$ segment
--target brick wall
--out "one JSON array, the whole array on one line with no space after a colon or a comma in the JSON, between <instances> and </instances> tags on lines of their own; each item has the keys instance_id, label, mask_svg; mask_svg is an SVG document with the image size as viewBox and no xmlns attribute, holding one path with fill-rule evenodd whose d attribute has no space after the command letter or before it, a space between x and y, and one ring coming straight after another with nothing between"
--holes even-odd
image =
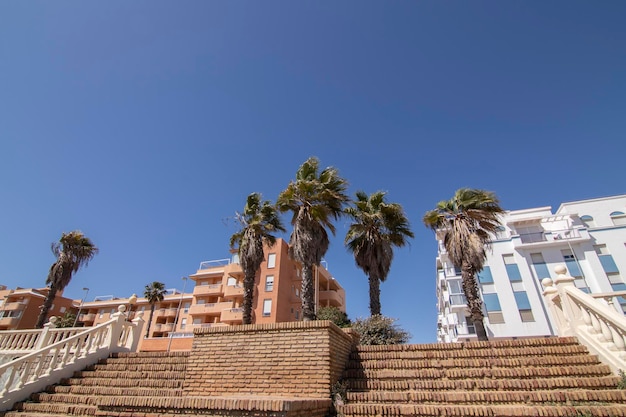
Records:
<instances>
[{"instance_id":1,"label":"brick wall","mask_svg":"<svg viewBox=\"0 0 626 417\"><path fill-rule=\"evenodd\" d=\"M351 332L345 332L329 321L312 321L220 327L195 330L192 350L189 359L184 385L185 394L198 396L217 395L254 395L311 398L329 398L331 386L341 375L355 340Z\"/></svg>"}]
</instances>

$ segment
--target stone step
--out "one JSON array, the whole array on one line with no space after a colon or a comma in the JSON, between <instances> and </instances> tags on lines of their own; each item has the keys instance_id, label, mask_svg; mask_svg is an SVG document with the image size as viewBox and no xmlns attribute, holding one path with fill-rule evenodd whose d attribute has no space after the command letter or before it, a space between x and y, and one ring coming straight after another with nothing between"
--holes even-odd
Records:
<instances>
[{"instance_id":1,"label":"stone step","mask_svg":"<svg viewBox=\"0 0 626 417\"><path fill-rule=\"evenodd\" d=\"M143 379L140 381L131 379L119 378L70 378L62 380L61 384L66 385L96 386L107 387L135 387L139 386L149 388L182 388L183 383L182 379Z\"/></svg>"},{"instance_id":2,"label":"stone step","mask_svg":"<svg viewBox=\"0 0 626 417\"><path fill-rule=\"evenodd\" d=\"M62 385L53 385L47 391L48 394L65 394L82 395L105 396L156 396L160 397L165 396L169 397L182 396L182 390L180 389L132 387L109 387L95 386L73 385L64 386Z\"/></svg>"},{"instance_id":3,"label":"stone step","mask_svg":"<svg viewBox=\"0 0 626 417\"><path fill-rule=\"evenodd\" d=\"M42 413L48 415L82 416L94 416L98 410L97 406L93 405L74 404L52 403L21 402L16 404L14 408L15 411L24 411L28 413ZM23 414L18 414L16 415L20 416Z\"/></svg>"},{"instance_id":4,"label":"stone step","mask_svg":"<svg viewBox=\"0 0 626 417\"><path fill-rule=\"evenodd\" d=\"M549 356L531 357L501 358L431 359L432 360L398 359L372 360L353 360L349 361L346 368L350 370L355 369L410 369L433 368L463 368L496 367L500 368L509 367L567 366L576 365L595 365L600 363L596 356L586 354L580 355L559 357Z\"/></svg>"},{"instance_id":5,"label":"stone step","mask_svg":"<svg viewBox=\"0 0 626 417\"><path fill-rule=\"evenodd\" d=\"M344 371L344 379L393 380L398 381L403 380L418 379L422 380L429 379L525 379L533 378L568 377L607 376L612 373L608 365L596 364L597 365L577 366L538 367L504 368L441 368L419 369L377 369L373 370L353 369Z\"/></svg>"},{"instance_id":6,"label":"stone step","mask_svg":"<svg viewBox=\"0 0 626 417\"><path fill-rule=\"evenodd\" d=\"M369 391L373 390L396 391L427 391L434 390L449 391L460 390L464 391L473 390L492 390L509 391L524 390L529 391L536 390L603 389L616 387L621 378L614 376L602 376L600 377L581 377L573 378L569 377L549 378L521 379L512 380L508 379L467 379L449 380L429 379L419 380L415 379L399 380L378 380L356 379L345 381L350 391Z\"/></svg>"},{"instance_id":7,"label":"stone step","mask_svg":"<svg viewBox=\"0 0 626 417\"><path fill-rule=\"evenodd\" d=\"M510 404L541 405L548 403L555 405L560 404L587 403L593 402L606 404L613 403L626 404L626 390L616 389L609 390L571 390L559 391L555 390L547 391L543 390L531 391L456 391L452 392L444 391L391 391L351 392L347 393L347 404L355 403L414 404L440 404L441 406L458 404L462 405L483 404Z\"/></svg>"},{"instance_id":8,"label":"stone step","mask_svg":"<svg viewBox=\"0 0 626 417\"><path fill-rule=\"evenodd\" d=\"M91 365L85 368L85 371L135 371L168 372L185 372L187 365L186 363L164 363L151 361L150 363L141 364L133 363L112 363Z\"/></svg>"},{"instance_id":9,"label":"stone step","mask_svg":"<svg viewBox=\"0 0 626 417\"><path fill-rule=\"evenodd\" d=\"M400 350L402 349L376 350L358 348L350 354L350 360L378 360L401 359L448 359L453 357L457 359L468 358L505 358L537 356L535 357L548 356L556 357L588 354L587 348L581 345L550 345L543 347L535 347L531 346L522 348L508 347L501 348L467 349L459 349L455 350L447 349L427 350L415 349Z\"/></svg>"},{"instance_id":10,"label":"stone step","mask_svg":"<svg viewBox=\"0 0 626 417\"><path fill-rule=\"evenodd\" d=\"M394 416L409 416L413 417L424 416L437 416L458 417L481 416L516 417L535 417L539 416L550 417L574 417L578 416L601 417L626 417L626 405L621 404L601 405L562 406L546 405L444 405L431 404L421 405L406 404L394 405L372 404L348 404L337 407L338 415L349 417Z\"/></svg>"},{"instance_id":11,"label":"stone step","mask_svg":"<svg viewBox=\"0 0 626 417\"><path fill-rule=\"evenodd\" d=\"M179 372L167 371L106 371L106 370L90 371L84 370L75 372L73 377L76 378L92 379L90 378L107 379L121 379L140 380L142 381L146 379L181 379L184 375Z\"/></svg>"}]
</instances>

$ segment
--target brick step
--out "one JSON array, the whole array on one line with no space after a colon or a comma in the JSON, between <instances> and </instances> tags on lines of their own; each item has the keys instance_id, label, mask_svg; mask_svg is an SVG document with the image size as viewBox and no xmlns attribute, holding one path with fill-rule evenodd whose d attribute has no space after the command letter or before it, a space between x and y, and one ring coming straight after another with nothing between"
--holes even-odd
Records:
<instances>
[{"instance_id":1,"label":"brick step","mask_svg":"<svg viewBox=\"0 0 626 417\"><path fill-rule=\"evenodd\" d=\"M153 362L142 364L138 364L134 363L130 364L124 363L112 363L91 365L86 367L84 371L135 371L168 372L185 372L187 365L186 363L164 363L151 361Z\"/></svg>"},{"instance_id":2,"label":"brick step","mask_svg":"<svg viewBox=\"0 0 626 417\"><path fill-rule=\"evenodd\" d=\"M528 405L549 403L553 405L579 403L613 403L626 404L626 390L614 389L610 390L580 390L558 391L448 391L385 391L363 392L348 392L347 397L347 403L368 403L419 404L462 405L481 404L486 405L519 403Z\"/></svg>"},{"instance_id":3,"label":"brick step","mask_svg":"<svg viewBox=\"0 0 626 417\"><path fill-rule=\"evenodd\" d=\"M419 360L409 359L365 360L352 360L348 362L346 369L410 369L433 368L466 368L493 367L502 368L506 367L553 366L590 365L595 365L600 363L596 356L586 354L582 355L560 357L548 356L532 357L502 358L446 359Z\"/></svg>"},{"instance_id":4,"label":"brick step","mask_svg":"<svg viewBox=\"0 0 626 417\"><path fill-rule=\"evenodd\" d=\"M98 364L149 364L153 363L170 364L186 364L188 361L188 357L177 356L173 357L167 356L161 357L155 356L157 357L119 357L113 358L111 357L102 359L98 361Z\"/></svg>"},{"instance_id":5,"label":"brick step","mask_svg":"<svg viewBox=\"0 0 626 417\"><path fill-rule=\"evenodd\" d=\"M94 371L88 371L84 370L75 372L73 378L82 378L89 379L93 378L104 379L124 379L139 380L143 381L145 379L178 379L182 378L181 372L163 371L106 371L102 370Z\"/></svg>"},{"instance_id":6,"label":"brick step","mask_svg":"<svg viewBox=\"0 0 626 417\"><path fill-rule=\"evenodd\" d=\"M348 404L336 407L338 412L345 417L397 416L426 417L442 416L451 417L484 416L513 417L534 417L538 416L551 417L570 417L574 416L607 417L626 417L626 405L590 405L572 406L534 405L530 406L524 405L489 405L485 406L477 405L393 405L371 404Z\"/></svg>"},{"instance_id":7,"label":"brick step","mask_svg":"<svg viewBox=\"0 0 626 417\"><path fill-rule=\"evenodd\" d=\"M190 355L190 351L178 351L176 352L118 352L110 354L109 358L114 359L121 359L130 358L134 359L151 358L159 358L160 361L163 358L188 358Z\"/></svg>"},{"instance_id":8,"label":"brick step","mask_svg":"<svg viewBox=\"0 0 626 417\"><path fill-rule=\"evenodd\" d=\"M182 396L182 390L174 388L174 389L151 388L110 387L94 386L72 385L66 386L58 385L50 386L46 393L50 394L70 394L77 395L110 396L167 396L169 397Z\"/></svg>"},{"instance_id":9,"label":"brick step","mask_svg":"<svg viewBox=\"0 0 626 417\"><path fill-rule=\"evenodd\" d=\"M567 356L588 354L587 348L581 345L549 345L545 347L505 348L494 348L486 347L482 349L461 349L453 350L449 349L427 350L404 350L398 349L382 350L362 349L362 346L350 353L350 360L378 360L401 359L448 359L452 357L459 359L464 358L504 358L538 356Z\"/></svg>"},{"instance_id":10,"label":"brick step","mask_svg":"<svg viewBox=\"0 0 626 417\"><path fill-rule=\"evenodd\" d=\"M71 405L97 405L98 396L92 395L85 395L63 394L55 394L40 392L31 395L30 399L35 402L44 403L49 403Z\"/></svg>"},{"instance_id":11,"label":"brick step","mask_svg":"<svg viewBox=\"0 0 626 417\"><path fill-rule=\"evenodd\" d=\"M147 379L137 380L122 378L89 378L85 379L81 378L69 378L61 381L62 385L100 386L105 387L137 387L139 386L147 388L182 388L183 383L182 379Z\"/></svg>"},{"instance_id":12,"label":"brick step","mask_svg":"<svg viewBox=\"0 0 626 417\"><path fill-rule=\"evenodd\" d=\"M603 376L599 377L581 377L573 378L569 377L549 378L523 379L512 380L508 379L472 379L442 380L438 379L422 380L411 379L403 380L375 380L359 379L345 380L350 391L369 391L373 390L396 391L426 391L435 390L448 391L461 390L465 391L474 390L489 390L510 391L523 390L527 391L540 390L587 389L593 390L598 389L615 388L620 380L618 376Z\"/></svg>"},{"instance_id":13,"label":"brick step","mask_svg":"<svg viewBox=\"0 0 626 417\"><path fill-rule=\"evenodd\" d=\"M5 417L55 417L66 416L66 414L60 413L54 414L56 413L48 413L50 412L42 413L35 412L13 411L9 411L4 414L0 414L0 416Z\"/></svg>"},{"instance_id":14,"label":"brick step","mask_svg":"<svg viewBox=\"0 0 626 417\"><path fill-rule=\"evenodd\" d=\"M54 403L42 403L22 402L16 404L14 408L15 411L24 411L28 413L42 413L48 415L82 416L94 416L98 410L97 406L93 405L70 404ZM18 416L23 415L19 413Z\"/></svg>"},{"instance_id":15,"label":"brick step","mask_svg":"<svg viewBox=\"0 0 626 417\"><path fill-rule=\"evenodd\" d=\"M591 376L607 376L612 374L608 365L596 364L597 365L577 366L539 367L505 368L463 368L397 369L367 370L358 369L346 370L343 375L345 379L394 380L421 379L474 379L478 378L503 379L517 379L563 377L568 376L573 378Z\"/></svg>"}]
</instances>

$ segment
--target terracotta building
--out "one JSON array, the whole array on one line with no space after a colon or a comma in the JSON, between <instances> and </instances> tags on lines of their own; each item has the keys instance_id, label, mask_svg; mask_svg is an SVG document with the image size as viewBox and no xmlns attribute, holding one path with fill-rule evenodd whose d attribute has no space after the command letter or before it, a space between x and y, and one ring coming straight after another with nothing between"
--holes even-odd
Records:
<instances>
[{"instance_id":1,"label":"terracotta building","mask_svg":"<svg viewBox=\"0 0 626 417\"><path fill-rule=\"evenodd\" d=\"M23 288L9 289L5 286L0 286L0 330L33 329L35 325L40 312L40 308L43 304L49 290L48 288ZM62 296L62 291L58 291L52 307L49 311L49 317L54 316L62 316L67 312L73 312L76 301Z\"/></svg>"}]
</instances>

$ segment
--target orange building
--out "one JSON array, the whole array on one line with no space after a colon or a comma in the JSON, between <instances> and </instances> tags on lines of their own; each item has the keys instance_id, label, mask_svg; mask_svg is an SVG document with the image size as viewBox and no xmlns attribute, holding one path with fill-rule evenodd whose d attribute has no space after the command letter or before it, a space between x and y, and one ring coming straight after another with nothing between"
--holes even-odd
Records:
<instances>
[{"instance_id":1,"label":"orange building","mask_svg":"<svg viewBox=\"0 0 626 417\"><path fill-rule=\"evenodd\" d=\"M33 329L37 321L41 307L49 291L49 288L23 288L9 289L5 286L0 286L0 330L8 330ZM47 316L62 316L67 312L75 312L75 307L76 301L62 296L62 291L58 291L53 304Z\"/></svg>"}]
</instances>

